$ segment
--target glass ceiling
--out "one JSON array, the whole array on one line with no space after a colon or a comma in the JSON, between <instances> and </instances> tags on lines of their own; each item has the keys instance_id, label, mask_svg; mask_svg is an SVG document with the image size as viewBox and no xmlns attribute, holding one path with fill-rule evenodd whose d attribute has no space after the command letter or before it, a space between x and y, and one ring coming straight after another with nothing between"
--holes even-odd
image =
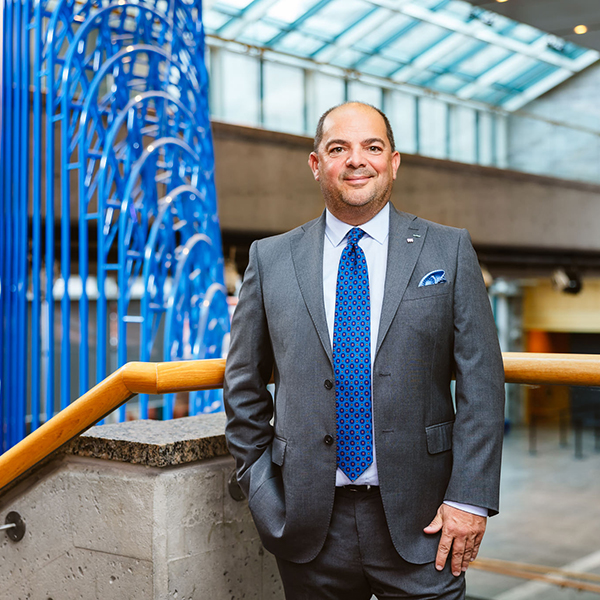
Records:
<instances>
[{"instance_id":1,"label":"glass ceiling","mask_svg":"<svg viewBox=\"0 0 600 600\"><path fill-rule=\"evenodd\" d=\"M475 7L461 0L205 0L203 19L209 44L211 36L290 55L322 65L330 65L358 73L384 78L396 84L410 84L455 96L465 100L474 100L514 111L596 61L600 54L495 13Z\"/></svg>"}]
</instances>

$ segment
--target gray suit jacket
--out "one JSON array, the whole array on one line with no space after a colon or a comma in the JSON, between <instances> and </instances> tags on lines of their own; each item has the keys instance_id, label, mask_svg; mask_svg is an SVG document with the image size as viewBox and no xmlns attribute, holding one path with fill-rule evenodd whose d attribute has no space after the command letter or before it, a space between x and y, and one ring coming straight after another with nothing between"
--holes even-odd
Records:
<instances>
[{"instance_id":1,"label":"gray suit jacket","mask_svg":"<svg viewBox=\"0 0 600 600\"><path fill-rule=\"evenodd\" d=\"M467 232L429 222L391 207L388 260L383 305L372 378L375 442L381 494L390 533L397 552L407 561L420 564L434 561L439 537L425 535L422 530L429 524L444 499L485 507L493 514L497 513L504 407L504 375L495 326L478 262ZM296 562L309 562L324 545L333 507L336 471L336 410L332 354L323 301L322 270L325 215L288 233L254 242L234 318L224 386L229 450L236 459L239 483L247 499L264 546L278 556ZM447 283L417 287L423 276L436 269L444 269ZM456 411L451 398L450 383L453 371L456 376ZM275 401L266 387L273 371L275 379Z\"/></svg>"}]
</instances>

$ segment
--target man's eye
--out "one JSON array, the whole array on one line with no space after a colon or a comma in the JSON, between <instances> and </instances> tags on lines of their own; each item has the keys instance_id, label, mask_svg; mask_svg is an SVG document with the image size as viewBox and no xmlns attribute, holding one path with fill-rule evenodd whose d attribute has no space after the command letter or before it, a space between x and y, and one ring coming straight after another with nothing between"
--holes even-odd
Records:
<instances>
[{"instance_id":1,"label":"man's eye","mask_svg":"<svg viewBox=\"0 0 600 600\"><path fill-rule=\"evenodd\" d=\"M372 152L380 152L382 151L381 147L377 146L370 146L369 149Z\"/></svg>"},{"instance_id":2,"label":"man's eye","mask_svg":"<svg viewBox=\"0 0 600 600\"><path fill-rule=\"evenodd\" d=\"M334 147L330 149L330 153L334 153L333 154L342 152L343 148L341 147Z\"/></svg>"}]
</instances>

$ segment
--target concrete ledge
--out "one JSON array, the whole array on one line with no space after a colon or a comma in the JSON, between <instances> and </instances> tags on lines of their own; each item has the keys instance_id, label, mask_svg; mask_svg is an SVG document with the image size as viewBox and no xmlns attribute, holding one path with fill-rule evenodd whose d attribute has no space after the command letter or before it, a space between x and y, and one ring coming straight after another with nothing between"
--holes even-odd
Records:
<instances>
[{"instance_id":1,"label":"concrete ledge","mask_svg":"<svg viewBox=\"0 0 600 600\"><path fill-rule=\"evenodd\" d=\"M65 446L64 451L67 454L159 467L164 467L183 464L205 459L228 455L224 434L225 422L225 413L218 413L166 421L143 420L98 426L92 428Z\"/></svg>"},{"instance_id":2,"label":"concrete ledge","mask_svg":"<svg viewBox=\"0 0 600 600\"><path fill-rule=\"evenodd\" d=\"M17 511L26 523L26 534L18 544L4 535L0 536L0 600L25 600L29 599L104 600L284 600L275 558L263 549L245 501L237 502L228 493L228 479L235 466L232 457L227 454L224 436L225 414L216 414L167 421L139 421L95 427L53 455L47 464L37 469L0 498L0 523L10 511Z\"/></svg>"}]
</instances>

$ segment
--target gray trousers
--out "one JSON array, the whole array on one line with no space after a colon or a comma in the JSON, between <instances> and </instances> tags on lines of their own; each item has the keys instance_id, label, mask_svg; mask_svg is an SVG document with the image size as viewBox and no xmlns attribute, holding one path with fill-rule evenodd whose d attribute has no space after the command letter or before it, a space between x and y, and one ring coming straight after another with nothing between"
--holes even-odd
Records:
<instances>
[{"instance_id":1,"label":"gray trousers","mask_svg":"<svg viewBox=\"0 0 600 600\"><path fill-rule=\"evenodd\" d=\"M369 600L374 594L378 599L463 600L465 596L465 584L464 573L455 578L451 573L449 559L443 571L437 571L432 563L417 565L406 562L397 553L390 538L378 487L367 491L351 491L339 487L336 492L332 520L324 547L314 560L304 565L277 559L285 591L286 600Z\"/></svg>"}]
</instances>

